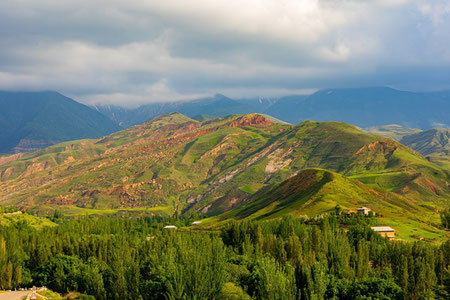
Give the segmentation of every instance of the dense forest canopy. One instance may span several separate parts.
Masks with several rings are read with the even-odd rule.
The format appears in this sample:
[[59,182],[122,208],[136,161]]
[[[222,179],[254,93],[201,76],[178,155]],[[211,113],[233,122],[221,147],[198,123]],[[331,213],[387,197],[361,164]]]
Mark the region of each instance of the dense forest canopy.
[[333,299],[447,299],[450,295],[450,240],[436,245],[421,241],[410,243],[386,240],[370,229],[371,217],[353,216],[338,216],[334,213],[314,219],[286,217],[282,219],[261,222],[255,221],[230,222],[218,231],[206,231],[190,228],[176,230],[163,229],[163,225],[174,224],[187,227],[193,219],[167,219],[155,217],[126,218],[114,217],[66,219],[57,213],[52,219],[59,225],[38,230],[23,222],[10,226],[0,226],[0,287],[4,289],[44,285],[62,294],[71,291],[76,291],[102,299]]

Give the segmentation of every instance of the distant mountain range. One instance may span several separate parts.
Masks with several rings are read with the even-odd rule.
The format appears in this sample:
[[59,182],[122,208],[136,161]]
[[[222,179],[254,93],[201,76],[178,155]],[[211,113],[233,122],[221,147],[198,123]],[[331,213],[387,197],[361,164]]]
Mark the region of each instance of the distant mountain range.
[[[275,103],[269,110],[273,116],[291,123],[297,123],[306,119],[317,121],[340,121],[362,127],[378,126],[388,124],[397,124],[411,128],[427,129],[435,127],[450,127],[450,92],[418,93],[402,91],[382,87],[380,88],[334,89],[321,90],[307,97],[301,96],[297,98],[289,97],[289,105],[286,105],[284,98]],[[286,108],[277,110],[282,104]]]
[[112,120],[124,128],[140,124],[154,117],[165,113],[178,112],[195,119],[199,118],[203,119],[204,117],[213,118],[236,114],[262,113],[273,104],[276,100],[260,99],[234,100],[223,95],[217,94],[212,97],[200,99],[192,101],[161,103],[148,104],[132,109],[128,109],[123,107],[111,105],[97,105],[92,107]]
[[425,156],[450,156],[450,129],[446,128],[434,128],[424,131],[419,129],[403,127],[399,125],[393,124],[382,126],[370,127],[361,129],[365,132],[375,134],[396,140],[418,152]]
[[88,138],[98,138],[121,129],[119,126],[103,115],[87,106],[79,103],[56,92],[0,92],[0,153],[10,153],[30,151],[42,148],[64,141]]
[[423,130],[415,128],[410,128],[406,127],[396,124],[390,124],[388,125],[379,126],[375,126],[364,128],[362,128],[363,131],[368,133],[375,134],[388,138],[393,139],[399,141],[404,137],[413,134],[422,132]]
[[408,128],[393,124],[394,125],[389,125],[364,128],[362,130],[368,133],[376,134],[378,135],[396,140],[416,151],[425,156],[430,161],[437,164],[450,171],[450,129],[446,128],[434,128],[423,131],[419,129]]
[[64,141],[88,138],[97,138],[131,126],[140,124],[160,114],[174,112],[178,112],[199,121],[238,114],[259,113],[273,117],[275,122],[285,122],[297,124],[305,120],[322,121],[339,121],[362,127],[377,126],[394,123],[407,128],[419,128],[415,131],[406,130],[406,132],[393,134],[392,138],[398,138],[405,135],[434,127],[450,127],[450,92],[422,93],[405,92],[387,88],[361,88],[359,89],[332,89],[322,90],[310,95],[289,96],[276,99],[232,99],[219,94],[212,97],[192,101],[148,104],[132,109],[108,105],[86,106],[55,92],[0,92],[0,153],[11,153],[31,151]]
[[450,129],[436,128],[421,132],[420,132],[403,137],[400,141],[402,143],[424,155],[433,155],[446,156],[450,155]]
[[388,124],[398,124],[405,127],[418,128],[423,130],[435,127],[450,127],[450,92],[416,93],[396,90],[389,88],[382,87],[378,88],[328,89],[319,91],[311,95],[288,96],[277,99],[261,99],[235,100],[222,95],[186,102],[159,103],[146,105],[133,109],[107,105],[93,107],[124,128],[141,123],[162,113],[179,112],[189,117],[194,117],[198,115],[211,115],[217,117],[221,117],[232,114],[263,113],[293,124],[297,124],[305,120],[322,121],[339,121],[362,127],[378,126]]

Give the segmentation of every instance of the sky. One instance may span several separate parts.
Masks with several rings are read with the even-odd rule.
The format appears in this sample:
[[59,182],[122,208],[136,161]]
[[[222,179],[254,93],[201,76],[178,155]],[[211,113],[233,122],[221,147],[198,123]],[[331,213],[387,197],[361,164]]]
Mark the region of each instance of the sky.
[[189,0],[0,0],[0,90],[55,90],[87,104],[115,104],[129,107],[152,102],[187,100],[219,93],[235,98],[268,97],[309,93],[322,88],[347,87],[388,86],[404,90],[423,91],[450,89],[450,0]]

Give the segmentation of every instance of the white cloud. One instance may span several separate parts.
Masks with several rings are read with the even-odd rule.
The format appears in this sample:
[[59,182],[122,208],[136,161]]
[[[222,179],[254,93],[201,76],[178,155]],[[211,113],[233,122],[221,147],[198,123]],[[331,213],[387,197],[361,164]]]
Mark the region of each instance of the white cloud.
[[[0,89],[52,89],[73,95],[88,102],[141,103],[151,101],[181,100],[222,91],[238,96],[287,94],[331,86],[348,85],[416,85],[420,77],[409,78],[410,69],[419,66],[426,77],[427,66],[446,68],[450,65],[449,19],[450,7],[449,1],[393,0],[214,0],[116,0],[77,0],[23,0],[0,2]],[[442,87],[443,81],[435,84]]]

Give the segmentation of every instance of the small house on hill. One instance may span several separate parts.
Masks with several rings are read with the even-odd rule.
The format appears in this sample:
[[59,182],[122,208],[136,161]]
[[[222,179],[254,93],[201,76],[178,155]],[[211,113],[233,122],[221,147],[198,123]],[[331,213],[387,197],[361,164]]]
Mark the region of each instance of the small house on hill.
[[366,207],[362,207],[357,209],[357,214],[359,214],[368,215],[371,210],[371,209]]
[[381,235],[381,236],[386,237],[390,240],[395,238],[395,229],[389,226],[376,226],[370,228]]
[[178,229],[178,227],[174,225],[167,225],[162,228],[166,229]]

